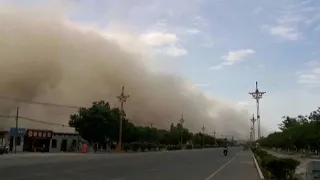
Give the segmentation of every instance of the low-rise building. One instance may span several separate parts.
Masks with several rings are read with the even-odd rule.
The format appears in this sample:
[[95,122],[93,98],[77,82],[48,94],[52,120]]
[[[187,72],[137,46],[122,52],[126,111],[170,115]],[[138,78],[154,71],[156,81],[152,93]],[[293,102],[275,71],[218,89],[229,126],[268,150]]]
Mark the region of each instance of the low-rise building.
[[26,134],[24,136],[23,151],[36,152],[42,151],[45,152],[49,152],[50,150],[50,144],[52,137],[53,131],[49,130],[33,129],[28,129]]
[[80,146],[79,143],[81,139],[77,133],[67,132],[55,132],[51,130],[39,129],[34,129],[18,128],[18,133],[15,134],[16,128],[11,128],[7,131],[3,131],[5,130],[0,131],[0,145],[8,145],[10,153],[15,151],[17,152],[27,151],[30,152],[37,152],[41,151],[48,152],[73,152],[78,151]]
[[76,133],[64,133],[54,132],[51,141],[50,152],[74,152],[79,150],[80,146],[79,147],[80,138],[78,134]]

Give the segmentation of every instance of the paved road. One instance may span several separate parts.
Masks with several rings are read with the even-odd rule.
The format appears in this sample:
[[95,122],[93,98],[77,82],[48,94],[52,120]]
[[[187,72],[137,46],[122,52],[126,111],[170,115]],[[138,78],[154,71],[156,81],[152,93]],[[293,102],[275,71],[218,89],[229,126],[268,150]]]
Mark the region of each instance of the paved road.
[[0,156],[0,179],[5,180],[93,180],[177,180],[181,179],[186,180],[259,180],[258,175],[253,163],[250,152],[242,152],[240,148],[231,148],[228,156],[222,156],[222,149],[188,150],[184,151],[125,154],[69,154],[61,155],[57,154],[53,155],[33,156]]

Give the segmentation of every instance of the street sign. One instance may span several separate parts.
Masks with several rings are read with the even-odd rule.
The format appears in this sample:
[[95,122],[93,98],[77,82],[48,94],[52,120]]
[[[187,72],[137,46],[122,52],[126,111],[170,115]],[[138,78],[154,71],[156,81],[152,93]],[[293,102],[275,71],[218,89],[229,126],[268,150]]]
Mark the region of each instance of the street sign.
[[26,128],[12,128],[12,126],[9,130],[9,135],[12,136],[24,136],[26,134],[27,130]]
[[52,131],[35,130],[29,130],[26,132],[28,135],[28,137],[39,138],[46,138],[44,139],[48,138],[51,139],[52,137]]

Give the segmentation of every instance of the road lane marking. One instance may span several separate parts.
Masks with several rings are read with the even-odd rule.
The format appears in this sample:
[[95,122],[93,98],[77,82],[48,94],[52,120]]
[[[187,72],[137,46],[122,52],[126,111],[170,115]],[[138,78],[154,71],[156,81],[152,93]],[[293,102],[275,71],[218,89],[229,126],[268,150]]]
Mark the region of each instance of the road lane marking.
[[234,156],[234,157],[222,166],[217,170],[211,174],[211,175],[204,179],[205,180],[210,180],[212,178],[222,170],[235,159],[237,155]]
[[152,169],[148,169],[148,171],[155,171],[159,169],[157,168],[150,168]]

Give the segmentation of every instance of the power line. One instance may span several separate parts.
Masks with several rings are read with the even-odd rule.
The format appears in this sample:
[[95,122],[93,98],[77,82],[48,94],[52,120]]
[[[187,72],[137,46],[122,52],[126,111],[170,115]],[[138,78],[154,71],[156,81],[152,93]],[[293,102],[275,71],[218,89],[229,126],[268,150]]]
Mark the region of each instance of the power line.
[[32,122],[36,122],[50,125],[53,125],[65,127],[71,127],[71,126],[63,124],[55,123],[44,121],[39,120],[31,118],[25,117],[18,117],[21,119],[27,120]]
[[0,100],[10,101],[23,102],[21,103],[32,104],[43,105],[47,106],[62,107],[76,109],[82,108],[81,106],[69,105],[56,104],[54,103],[43,102],[28,100],[19,99],[15,98],[3,97],[0,96]]
[[[41,123],[43,124],[52,125],[65,127],[69,127],[73,128],[71,126],[63,124],[49,122],[36,119],[26,117],[22,117],[20,116],[17,118],[33,122]],[[4,115],[0,115],[1,118],[15,118],[15,116]]]

